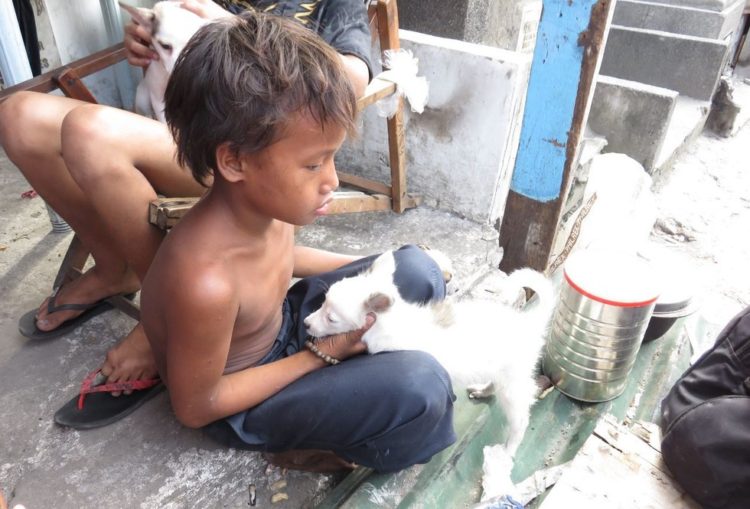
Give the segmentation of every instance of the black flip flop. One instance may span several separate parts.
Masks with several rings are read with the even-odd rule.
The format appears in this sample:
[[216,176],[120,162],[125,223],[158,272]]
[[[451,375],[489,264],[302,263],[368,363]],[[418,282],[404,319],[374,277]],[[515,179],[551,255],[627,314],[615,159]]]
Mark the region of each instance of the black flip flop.
[[[98,378],[99,369],[87,376],[82,385],[80,393],[57,411],[54,415],[54,420],[58,425],[79,429],[91,429],[108,425],[125,417],[165,389],[165,385],[158,379],[133,381],[94,385],[94,381]],[[132,394],[113,397],[110,392],[133,390]]]
[[[23,315],[19,321],[18,327],[21,334],[26,337],[33,340],[41,340],[57,338],[71,331],[85,322],[98,315],[113,308],[113,306],[104,299],[90,304],[72,304],[54,305],[59,288],[56,288],[53,292],[48,303],[47,310],[49,314],[60,311],[69,310],[84,310],[81,314],[64,322],[54,329],[49,331],[43,331],[37,328],[36,324],[37,318],[37,310],[30,311]],[[131,300],[135,297],[135,293],[124,296]]]

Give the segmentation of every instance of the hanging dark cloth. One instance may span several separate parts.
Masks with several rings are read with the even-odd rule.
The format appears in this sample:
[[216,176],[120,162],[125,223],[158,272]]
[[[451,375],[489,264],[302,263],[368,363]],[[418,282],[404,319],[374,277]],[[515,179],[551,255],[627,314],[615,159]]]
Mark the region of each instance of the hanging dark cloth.
[[39,43],[37,33],[33,8],[31,4],[31,0],[13,0],[13,4],[30,66],[33,76],[38,76],[41,72],[41,63]]

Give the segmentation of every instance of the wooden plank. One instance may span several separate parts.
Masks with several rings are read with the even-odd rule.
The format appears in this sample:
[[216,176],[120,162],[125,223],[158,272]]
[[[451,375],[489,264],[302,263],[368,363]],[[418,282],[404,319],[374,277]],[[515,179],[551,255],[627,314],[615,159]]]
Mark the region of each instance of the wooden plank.
[[574,507],[578,509],[614,509],[634,507],[652,509],[672,508],[697,509],[701,507],[693,501],[672,478],[661,459],[660,452],[629,431],[625,426],[620,425],[610,416],[605,416],[597,425],[595,431],[588,439],[576,457],[541,505],[541,509],[551,508]]
[[53,283],[53,288],[57,288],[74,279],[80,276],[87,261],[90,253],[83,245],[77,235],[74,235],[67,250]]
[[359,111],[361,111],[383,98],[393,94],[396,90],[396,86],[395,83],[381,79],[376,76],[368,85],[363,96],[357,102],[357,107]]
[[391,196],[391,187],[379,182],[343,172],[337,172],[339,180],[341,184],[372,192]]
[[91,103],[97,103],[95,98],[81,80],[75,69],[70,68],[54,78],[54,80],[66,96],[75,99]]
[[139,304],[120,295],[113,296],[106,299],[113,307],[123,312],[135,320],[140,321],[140,308]]
[[15,92],[22,91],[33,91],[43,93],[51,92],[57,89],[58,85],[55,78],[69,69],[74,69],[79,77],[84,77],[94,73],[125,59],[126,55],[123,43],[120,43],[83,58],[61,67],[52,70],[31,79],[5,89],[0,94],[0,103]]
[[[385,211],[392,208],[391,200],[389,196],[381,194],[372,194],[339,192],[334,195],[334,199],[329,210],[329,214],[337,214],[362,212]],[[405,209],[417,207],[421,202],[421,197],[408,195],[401,200]]]
[[539,28],[530,78],[518,153],[500,232],[500,243],[504,250],[504,255],[500,268],[507,272],[526,265],[542,271],[546,268],[557,231],[563,205],[573,177],[572,168],[581,136],[586,123],[595,75],[601,59],[609,28],[614,1],[610,0],[583,0],[577,3],[566,0],[545,0]]
[[341,196],[334,195],[334,198],[329,207],[329,214],[355,213],[360,212],[383,211],[391,209],[391,201],[388,196],[378,194],[372,195],[368,195],[361,193],[356,193],[356,196],[347,195]]
[[[404,200],[407,192],[406,181],[406,169],[405,138],[403,116],[403,98],[399,98],[397,110],[393,117],[388,120],[389,161],[391,170],[392,206],[394,212],[400,213],[405,210]],[[398,12],[396,0],[379,0],[377,7],[378,13],[381,51],[400,49],[400,44],[398,32],[399,28]],[[386,21],[386,26],[382,25]]]
[[200,198],[194,197],[189,197],[187,198],[160,198],[152,201],[149,205],[149,222],[153,225],[163,230],[167,230],[175,225]]

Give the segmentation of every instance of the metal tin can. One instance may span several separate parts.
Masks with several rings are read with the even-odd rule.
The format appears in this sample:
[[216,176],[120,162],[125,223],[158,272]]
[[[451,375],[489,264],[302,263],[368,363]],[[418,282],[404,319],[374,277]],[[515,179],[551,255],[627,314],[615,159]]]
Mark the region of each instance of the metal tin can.
[[543,370],[561,392],[575,399],[588,402],[603,402],[619,396],[623,391],[642,341],[658,295],[658,286],[648,263],[634,254],[620,253],[596,250],[579,252],[570,257],[564,268],[564,278],[543,360]]

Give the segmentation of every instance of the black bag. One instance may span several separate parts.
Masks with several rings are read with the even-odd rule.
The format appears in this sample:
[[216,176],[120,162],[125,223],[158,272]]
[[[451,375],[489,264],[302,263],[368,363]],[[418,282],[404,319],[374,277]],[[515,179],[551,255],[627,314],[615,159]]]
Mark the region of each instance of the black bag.
[[750,509],[750,308],[747,308],[732,320],[719,335],[715,345],[684,373],[662,402],[662,455],[672,473],[683,489],[705,508],[718,509]]

